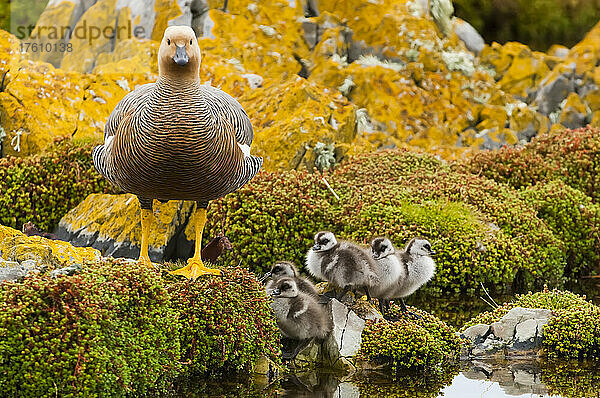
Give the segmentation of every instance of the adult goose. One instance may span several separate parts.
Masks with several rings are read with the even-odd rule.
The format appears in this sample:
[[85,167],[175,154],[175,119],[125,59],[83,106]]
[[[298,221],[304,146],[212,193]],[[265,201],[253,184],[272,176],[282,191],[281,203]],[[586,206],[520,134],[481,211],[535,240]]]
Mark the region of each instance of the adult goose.
[[262,165],[262,158],[250,155],[250,147],[253,137],[253,127],[244,109],[234,98],[219,89],[200,83],[199,74],[201,55],[196,36],[190,27],[174,26],[166,29],[158,53],[159,76],[157,82],[140,86],[121,100],[108,118],[105,128],[105,143],[92,151],[95,168],[113,184],[122,190],[137,195],[141,206],[142,239],[139,261],[143,266],[151,266],[148,250],[148,239],[153,216],[152,207],[153,198],[163,202],[170,200],[194,200],[197,204],[192,220],[195,224],[195,254],[184,267],[171,273],[193,279],[204,274],[220,274],[220,270],[207,268],[201,261],[201,239],[206,220],[207,203],[237,190],[253,178]]

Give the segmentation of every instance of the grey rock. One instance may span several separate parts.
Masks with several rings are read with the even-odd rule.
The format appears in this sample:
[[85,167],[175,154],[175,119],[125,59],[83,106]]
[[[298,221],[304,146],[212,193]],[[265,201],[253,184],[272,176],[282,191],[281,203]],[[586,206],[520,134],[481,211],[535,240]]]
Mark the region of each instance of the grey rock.
[[474,342],[483,341],[487,336],[490,331],[490,326],[485,324],[478,324],[470,327],[463,332],[464,337],[469,339]]
[[485,150],[497,150],[501,148],[507,144],[505,137],[501,137],[500,134],[496,135],[496,139],[492,138],[489,133],[493,133],[497,130],[495,127],[490,129],[485,129],[477,133],[476,136],[484,139],[483,143],[480,145],[480,149]]
[[31,273],[39,273],[43,268],[34,260],[27,260],[20,264],[14,261],[7,261],[0,258],[0,282],[4,281],[11,282],[15,282],[20,280],[24,278]]
[[351,357],[357,354],[360,348],[362,332],[365,326],[365,321],[359,317],[352,311],[348,309],[345,305],[334,299],[331,302],[331,310],[334,327],[332,333],[338,348],[340,356],[347,357]]
[[471,351],[471,355],[475,357],[485,357],[496,356],[497,353],[503,352],[505,347],[506,347],[506,343],[500,339],[495,338],[493,335],[489,335],[484,342],[480,344],[475,346]]
[[467,22],[459,18],[454,17],[452,21],[454,31],[462,42],[464,43],[468,50],[478,55],[483,49],[485,45],[485,41],[475,28]]
[[531,341],[533,342],[537,336],[537,319],[528,319],[516,325],[515,332],[515,337],[514,335],[515,340],[522,342]]
[[544,80],[541,84],[534,102],[538,107],[540,113],[546,116],[557,110],[562,101],[567,98],[568,95],[576,89],[573,80],[572,73],[559,75],[556,79],[550,81]]
[[66,275],[68,276],[73,275],[81,271],[82,267],[80,264],[74,264],[69,266],[53,270],[49,273],[52,278],[55,278],[60,275]]
[[525,127],[526,128],[520,131],[516,131],[517,137],[520,142],[530,142],[532,138],[536,136],[538,132],[533,123],[531,123]]
[[304,33],[304,38],[310,49],[314,48],[318,42],[319,38],[318,31],[318,24],[312,20],[306,19],[301,23]]
[[[493,334],[497,337],[505,341],[511,341],[515,336],[517,325],[520,323],[530,319],[539,320],[548,319],[552,316],[551,311],[543,309],[530,309],[519,307],[515,307],[505,314],[499,322],[496,322],[491,325]],[[525,334],[525,327],[523,332]]]
[[466,338],[468,334],[472,342],[468,356],[472,358],[482,358],[494,356],[498,357],[511,356],[537,356],[540,348],[543,336],[543,328],[552,316],[552,312],[545,309],[534,309],[514,307],[497,322],[487,325],[476,325],[466,330],[463,334]]
[[572,107],[566,107],[562,113],[561,124],[566,127],[570,129],[574,129],[585,126],[587,123],[587,114],[581,113]]

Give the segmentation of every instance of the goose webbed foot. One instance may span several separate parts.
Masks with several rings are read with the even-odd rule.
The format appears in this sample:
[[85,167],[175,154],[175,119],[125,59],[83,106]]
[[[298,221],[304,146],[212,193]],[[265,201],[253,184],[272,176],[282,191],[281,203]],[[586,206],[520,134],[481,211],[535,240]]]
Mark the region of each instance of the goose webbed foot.
[[214,269],[206,267],[200,258],[194,258],[189,259],[188,263],[185,267],[168,272],[173,275],[178,275],[183,276],[191,280],[194,280],[201,276],[206,275],[221,275],[221,271],[218,269]]
[[193,220],[196,228],[195,235],[195,253],[193,257],[188,260],[187,266],[170,272],[169,273],[173,275],[180,275],[192,280],[194,280],[203,275],[221,275],[221,271],[217,269],[212,269],[205,266],[201,258],[201,248],[202,234],[206,221],[207,216],[206,213],[206,208],[208,203],[199,202],[196,210],[193,216]]

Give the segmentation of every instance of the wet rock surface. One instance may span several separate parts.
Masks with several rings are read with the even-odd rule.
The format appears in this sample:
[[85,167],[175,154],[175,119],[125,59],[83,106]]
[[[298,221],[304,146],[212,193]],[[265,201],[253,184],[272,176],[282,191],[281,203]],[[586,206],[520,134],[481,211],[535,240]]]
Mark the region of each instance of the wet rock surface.
[[501,358],[508,356],[536,356],[541,348],[543,336],[543,327],[553,316],[551,311],[543,309],[532,309],[516,307],[512,309],[497,322],[492,323],[491,325],[479,324],[471,326],[463,332],[462,336],[470,341],[470,346],[464,348],[463,357],[474,358],[484,358],[488,357]]

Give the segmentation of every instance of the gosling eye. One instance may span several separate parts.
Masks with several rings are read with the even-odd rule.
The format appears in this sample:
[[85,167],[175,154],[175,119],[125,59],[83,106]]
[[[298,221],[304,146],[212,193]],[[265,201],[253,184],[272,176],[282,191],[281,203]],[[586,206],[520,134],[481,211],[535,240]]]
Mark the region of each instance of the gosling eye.
[[322,244],[326,244],[330,241],[328,239],[324,239],[320,242],[322,242]]
[[167,39],[167,44],[170,45],[171,43],[170,39]]
[[273,271],[275,273],[277,273],[281,271],[281,268],[282,267],[278,266],[274,268]]
[[425,249],[430,250],[431,248],[432,247],[428,244],[425,244],[424,247]]
[[190,43],[191,46],[193,42],[193,41],[191,38]]
[[292,287],[288,284],[284,284],[281,289],[282,291],[284,290],[288,290]]

